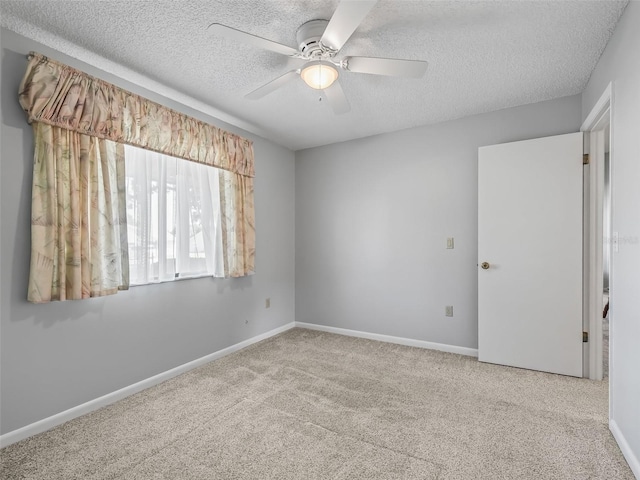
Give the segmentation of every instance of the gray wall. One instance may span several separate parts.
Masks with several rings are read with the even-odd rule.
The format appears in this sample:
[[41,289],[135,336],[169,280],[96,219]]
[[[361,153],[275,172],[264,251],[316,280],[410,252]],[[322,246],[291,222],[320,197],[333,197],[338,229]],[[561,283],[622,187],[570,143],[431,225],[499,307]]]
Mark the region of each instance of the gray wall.
[[[1,39],[1,84],[0,239],[0,430],[3,434],[267,331],[294,321],[294,154],[289,150],[241,131],[93,68],[3,29]],[[36,305],[26,303],[29,260],[31,176],[33,145],[31,129],[17,101],[18,86],[26,67],[26,53],[35,50],[174,108],[253,139],[256,159],[255,195],[257,234],[256,275],[240,279],[195,279],[157,285],[137,287],[110,297]],[[264,309],[265,297],[271,297],[271,309]]]
[[[477,348],[477,151],[480,146],[579,131],[581,110],[580,95],[555,100],[333,145],[296,152],[296,320],[330,326],[472,348]],[[454,318],[444,317],[445,305],[454,305]],[[446,237],[455,237],[455,249],[446,250]]]
[[613,91],[611,157],[612,231],[618,232],[620,241],[619,252],[612,255],[610,284],[611,294],[610,326],[611,344],[611,376],[612,420],[615,428],[619,428],[635,458],[635,474],[640,478],[640,324],[640,84],[640,62],[637,55],[640,50],[640,2],[631,1],[628,5],[615,30],[583,94],[582,109],[583,118],[587,117],[609,83],[613,81]]

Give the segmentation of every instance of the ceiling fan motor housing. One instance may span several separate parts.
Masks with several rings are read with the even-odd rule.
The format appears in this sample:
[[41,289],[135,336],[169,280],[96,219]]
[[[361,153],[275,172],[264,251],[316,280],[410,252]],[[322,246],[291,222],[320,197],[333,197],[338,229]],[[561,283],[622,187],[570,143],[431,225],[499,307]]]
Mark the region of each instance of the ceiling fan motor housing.
[[299,50],[305,57],[310,58],[321,56],[328,51],[321,45],[320,41],[325,30],[328,24],[328,20],[316,19],[307,22],[300,26],[296,33],[296,38]]

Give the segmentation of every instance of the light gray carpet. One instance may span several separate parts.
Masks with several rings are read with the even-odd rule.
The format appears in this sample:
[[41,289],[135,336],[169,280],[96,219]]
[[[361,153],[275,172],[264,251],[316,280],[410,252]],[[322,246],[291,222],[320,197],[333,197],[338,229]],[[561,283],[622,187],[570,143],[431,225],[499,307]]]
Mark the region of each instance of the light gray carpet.
[[1,450],[1,479],[174,479],[370,479],[634,479],[607,427],[607,383],[585,380],[479,363],[474,358],[300,329],[294,329],[180,376],[52,430]]

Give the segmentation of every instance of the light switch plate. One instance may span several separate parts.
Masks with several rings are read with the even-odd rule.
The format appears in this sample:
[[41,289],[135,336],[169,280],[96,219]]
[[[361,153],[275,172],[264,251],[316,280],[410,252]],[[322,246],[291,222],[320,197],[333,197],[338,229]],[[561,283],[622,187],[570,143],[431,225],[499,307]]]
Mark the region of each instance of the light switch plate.
[[447,249],[453,249],[454,247],[454,238],[452,237],[448,237],[447,240]]

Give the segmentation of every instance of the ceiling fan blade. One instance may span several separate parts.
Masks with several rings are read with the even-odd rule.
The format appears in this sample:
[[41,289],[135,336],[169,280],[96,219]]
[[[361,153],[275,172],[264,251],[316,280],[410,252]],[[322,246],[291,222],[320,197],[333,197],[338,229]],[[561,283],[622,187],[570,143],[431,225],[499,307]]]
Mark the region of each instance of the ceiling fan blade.
[[377,0],[342,0],[330,20],[320,40],[322,45],[334,51],[339,51],[364,19],[369,12],[377,2]]
[[429,64],[425,61],[381,58],[367,57],[346,57],[343,61],[346,69],[351,72],[372,74],[413,78],[421,78],[425,73]]
[[339,82],[336,80],[331,86],[323,90],[325,96],[327,100],[335,114],[341,114],[346,113],[350,111],[350,105]]
[[212,23],[208,28],[215,34],[229,39],[259,47],[268,50],[285,55],[292,56],[300,54],[297,50],[291,47],[260,37],[217,23]]
[[275,79],[253,91],[246,95],[245,94],[245,98],[252,99],[259,99],[263,97],[282,86],[290,80],[298,75],[297,70],[292,70]]

